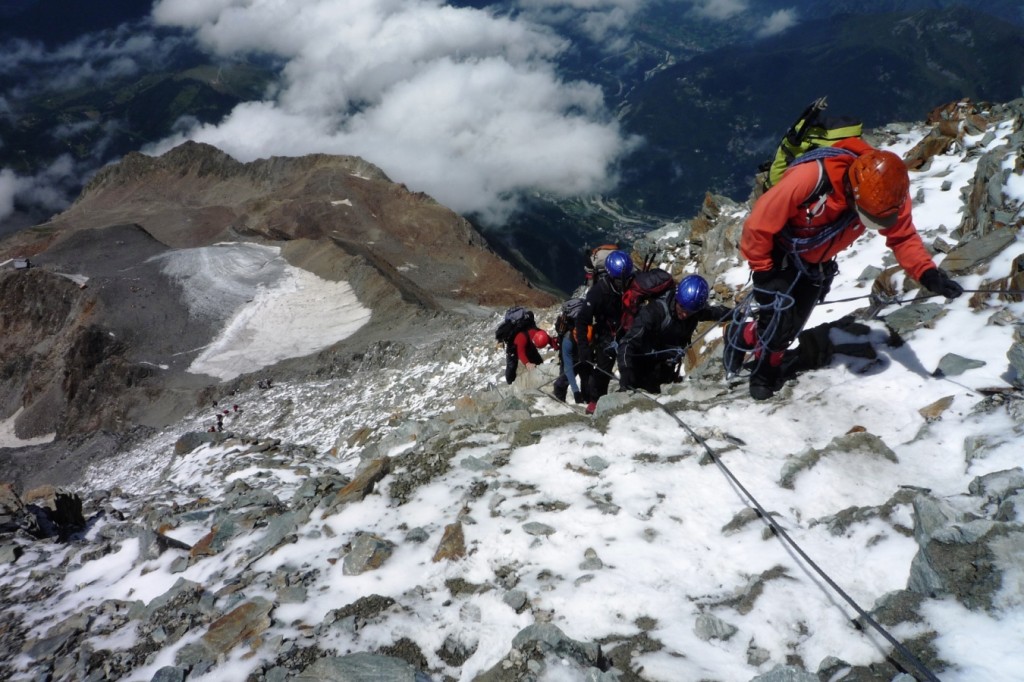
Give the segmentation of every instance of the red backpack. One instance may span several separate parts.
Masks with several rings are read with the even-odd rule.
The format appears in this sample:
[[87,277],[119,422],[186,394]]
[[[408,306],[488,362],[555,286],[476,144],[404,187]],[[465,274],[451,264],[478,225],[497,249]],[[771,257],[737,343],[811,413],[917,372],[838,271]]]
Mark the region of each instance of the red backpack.
[[642,305],[672,289],[675,285],[675,281],[671,274],[660,268],[653,269],[637,272],[622,296],[622,313],[620,325],[620,333],[627,332],[632,325]]

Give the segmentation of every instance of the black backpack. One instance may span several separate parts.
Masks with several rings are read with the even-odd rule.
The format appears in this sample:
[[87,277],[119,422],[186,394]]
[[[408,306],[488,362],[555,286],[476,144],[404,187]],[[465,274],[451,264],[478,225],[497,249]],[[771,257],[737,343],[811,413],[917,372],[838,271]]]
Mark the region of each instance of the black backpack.
[[560,313],[555,322],[555,331],[560,339],[565,333],[574,328],[576,319],[585,302],[583,298],[571,298],[563,303],[561,307]]
[[629,330],[639,312],[642,305],[673,289],[675,285],[675,281],[671,274],[661,268],[654,268],[649,270],[638,272],[633,276],[629,286],[622,296],[622,315],[620,325],[620,332],[623,333]]
[[520,306],[515,306],[507,310],[503,320],[499,325],[495,333],[495,339],[500,342],[507,343],[511,342],[517,333],[536,327],[534,315],[532,311]]

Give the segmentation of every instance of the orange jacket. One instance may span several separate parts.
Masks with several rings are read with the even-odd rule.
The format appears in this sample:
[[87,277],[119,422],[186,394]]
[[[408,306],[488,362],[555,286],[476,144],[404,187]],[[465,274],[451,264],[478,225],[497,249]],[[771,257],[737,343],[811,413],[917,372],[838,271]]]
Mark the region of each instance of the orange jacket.
[[[813,216],[803,204],[813,192],[818,180],[818,162],[809,162],[791,167],[776,184],[757,200],[744,224],[739,251],[754,272],[770,270],[774,265],[772,254],[777,234],[790,224],[800,237],[807,237],[836,222],[850,209],[843,188],[843,176],[856,157],[843,155],[824,159],[825,170],[834,190],[828,194],[823,208]],[[911,213],[911,199],[907,197],[894,227],[879,230],[901,267],[916,281],[924,271],[936,267],[913,224]],[[829,242],[799,255],[809,263],[826,262],[855,241],[866,230],[858,218]],[[838,141],[834,146],[862,154],[873,148],[858,137]]]

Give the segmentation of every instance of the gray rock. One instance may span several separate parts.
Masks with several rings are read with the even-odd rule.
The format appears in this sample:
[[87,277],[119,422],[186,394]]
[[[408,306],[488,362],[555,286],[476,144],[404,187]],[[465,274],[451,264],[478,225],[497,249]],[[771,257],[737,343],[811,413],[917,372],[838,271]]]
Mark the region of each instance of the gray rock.
[[709,641],[712,639],[719,639],[725,641],[731,638],[738,631],[737,627],[722,620],[713,614],[703,613],[697,617],[694,627],[694,631],[698,638],[704,641]]
[[351,550],[345,557],[343,563],[343,575],[356,575],[379,568],[392,555],[394,548],[394,544],[372,533],[359,533],[353,542]]
[[1006,353],[1007,358],[1009,361],[1014,374],[1012,381],[1016,387],[1024,387],[1024,343],[1020,342],[1015,342]]
[[174,447],[175,454],[180,455],[188,454],[203,445],[216,442],[218,434],[206,432],[188,432],[179,438]]
[[523,649],[529,646],[537,647],[542,652],[552,652],[559,656],[570,658],[579,663],[593,666],[597,664],[600,658],[600,646],[595,643],[583,643],[569,638],[556,625],[549,623],[539,623],[528,626],[519,632],[514,638],[512,644],[516,649]]
[[157,671],[151,679],[151,682],[184,682],[187,671],[185,668],[174,666],[165,666]]
[[406,534],[405,539],[406,542],[410,542],[418,544],[425,542],[429,539],[429,533],[421,527],[411,528]]
[[835,437],[826,447],[819,449],[811,448],[796,456],[788,458],[781,471],[779,485],[792,490],[796,478],[800,472],[811,468],[825,457],[858,457],[879,458],[898,464],[898,457],[880,438],[868,432],[856,432]]
[[875,266],[867,266],[857,278],[857,281],[864,282],[873,282],[883,271],[879,268]]
[[1024,488],[1024,469],[1019,468],[996,472],[977,477],[969,484],[968,490],[973,496],[983,497],[989,502],[998,503]]
[[[964,241],[957,245],[941,262],[940,266],[952,274],[965,274],[980,265],[991,260],[1008,246],[1016,241],[1016,230],[1010,229],[997,229],[977,238]],[[1002,183],[992,183],[991,187],[1002,193]]]
[[518,613],[524,609],[528,601],[527,595],[524,591],[515,589],[507,591],[502,599],[508,605],[515,611]]
[[417,670],[403,659],[367,653],[355,653],[343,656],[331,656],[320,659],[307,667],[298,675],[293,678],[294,682],[421,682],[425,677],[417,675]]
[[[911,565],[908,589],[926,596],[952,596],[970,609],[992,610],[998,608],[1004,596],[1021,589],[1018,578],[1013,578],[1024,552],[1024,528],[1021,524],[1000,522],[977,518],[958,511],[948,504],[922,494],[914,501],[915,521],[915,537],[920,548]],[[1015,582],[1004,585],[1006,575]]]
[[484,472],[491,471],[495,468],[493,462],[472,456],[465,456],[459,463],[459,465],[472,471]]
[[819,682],[818,676],[795,666],[787,666],[779,665],[767,673],[751,678],[750,682]]
[[602,569],[604,566],[603,562],[593,548],[586,548],[584,555],[584,561],[579,564],[580,570],[589,571]]
[[265,532],[259,540],[251,544],[246,554],[250,560],[259,558],[287,541],[294,541],[299,525],[309,519],[308,515],[301,512],[285,512],[285,513],[273,516],[270,520]]
[[930,324],[945,314],[946,310],[944,306],[936,303],[924,302],[904,306],[884,317],[885,324],[902,336],[905,336],[914,330]]
[[986,363],[983,361],[966,358],[952,353],[948,353],[941,358],[934,375],[939,377],[946,376],[957,376],[971,369],[983,367]]
[[523,524],[522,528],[527,534],[537,536],[549,536],[555,533],[556,529],[551,526],[537,522],[530,522]]

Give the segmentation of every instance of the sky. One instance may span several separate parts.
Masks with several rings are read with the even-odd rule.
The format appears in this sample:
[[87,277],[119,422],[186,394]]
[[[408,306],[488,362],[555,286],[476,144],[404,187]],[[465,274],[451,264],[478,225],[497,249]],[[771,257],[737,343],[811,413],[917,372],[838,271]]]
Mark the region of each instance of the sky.
[[[240,104],[222,121],[205,124],[184,117],[175,135],[141,150],[157,155],[188,138],[213,144],[243,162],[275,155],[331,153],[361,156],[383,169],[392,179],[429,194],[458,213],[475,214],[493,223],[503,220],[525,194],[538,192],[565,197],[598,194],[615,188],[619,163],[639,142],[621,129],[596,84],[558,76],[554,60],[575,46],[563,35],[567,26],[612,54],[628,48],[630,22],[648,0],[521,0],[515,12],[452,7],[436,0],[307,0],[296,4],[271,0],[157,0],[148,21],[82,37],[53,49],[23,40],[0,45],[0,75],[18,77],[18,86],[0,94],[0,116],[13,116],[11,104],[43,87],[60,92],[110,78],[155,70],[184,39],[194,39],[216,59],[261,54],[282,64],[280,79],[261,99]],[[70,190],[107,158],[103,150],[118,121],[80,123],[96,128],[94,158],[75,164],[68,155],[29,176],[0,168],[0,222],[12,214],[14,196],[53,213],[71,201]],[[699,18],[727,22],[757,10],[744,0],[679,0],[679,5]],[[766,17],[759,36],[782,30],[796,19],[791,9]]]
[[[748,504],[714,465],[701,465],[703,450],[675,419],[695,430],[815,562],[865,609],[891,590],[904,589],[917,544],[906,532],[915,525],[910,504],[895,505],[890,521],[871,516],[835,536],[818,520],[852,507],[882,505],[904,486],[929,489],[949,510],[985,514],[985,500],[966,496],[974,477],[1020,467],[1019,425],[1005,409],[979,410],[985,388],[1008,388],[1014,327],[996,322],[1001,314],[1024,319],[1024,303],[992,300],[975,311],[966,295],[951,301],[936,300],[946,313],[931,326],[909,333],[902,348],[889,347],[884,322],[871,319],[866,337],[880,354],[876,361],[839,355],[826,367],[803,374],[771,401],[753,402],[743,382],[686,380],[662,396],[611,396],[635,407],[603,424],[581,415],[559,427],[539,426],[535,443],[515,447],[498,429],[464,427],[449,472],[425,484],[402,506],[379,493],[332,513],[317,510],[295,540],[250,566],[258,575],[283,570],[315,571],[308,601],[275,607],[273,633],[299,638],[302,626],[316,627],[329,611],[371,593],[393,597],[402,605],[354,630],[327,627],[316,642],[322,647],[366,652],[405,636],[416,642],[432,666],[444,666],[434,652],[450,637],[477,649],[453,677],[464,682],[497,663],[533,616],[508,607],[499,588],[453,599],[446,585],[453,578],[492,585],[497,567],[513,566],[534,612],[549,613],[567,636],[585,642],[639,633],[638,618],[654,619],[650,635],[665,647],[633,659],[646,680],[670,682],[693,679],[748,680],[795,655],[812,669],[830,655],[862,666],[881,659],[886,648],[878,635],[850,627],[853,612],[757,522],[729,534],[722,531]],[[120,486],[140,500],[222,498],[229,484],[239,479],[288,499],[305,478],[328,469],[353,472],[359,448],[344,443],[361,426],[391,434],[381,445],[393,457],[421,447],[409,422],[394,423],[396,411],[425,429],[465,396],[514,395],[529,403],[534,414],[567,416],[572,410],[545,393],[556,369],[552,359],[508,388],[503,381],[504,358],[490,337],[497,315],[446,341],[445,352],[371,376],[291,384],[234,396],[243,409],[226,417],[226,428],[311,446],[271,466],[238,466],[242,445],[207,446],[174,458],[172,445],[180,434],[209,426],[212,415],[200,410],[125,456],[92,469],[86,487]],[[948,596],[924,601],[922,623],[895,626],[890,633],[902,642],[933,629],[938,657],[950,663],[942,682],[1012,682],[1024,671],[1024,576],[1009,570],[991,612],[970,611]],[[134,538],[123,542],[118,551],[68,570],[65,591],[32,606],[39,632],[82,604],[112,599],[153,600],[180,578],[195,580],[214,592],[235,577],[238,563],[262,530],[237,536],[222,553],[171,574],[172,551],[145,561]],[[983,149],[981,136],[966,137],[964,147],[911,174],[915,222],[928,244],[959,223],[961,190],[970,183],[981,152],[1003,144],[1011,129],[1004,125]],[[864,268],[883,266],[888,254],[881,238],[869,233],[841,254],[830,302],[817,307],[810,325],[835,319],[865,305]],[[889,446],[897,461],[856,451],[836,452],[795,476],[791,489],[779,485],[787,464],[810,448],[822,448],[859,425]],[[338,547],[363,530],[372,530],[398,546],[381,568],[358,576],[344,575]],[[203,679],[245,679],[258,663],[277,655],[267,646],[231,655]],[[452,563],[430,560],[445,527],[462,516],[470,555]],[[993,259],[983,273],[957,278],[967,290],[1009,273],[1024,247],[1018,240]],[[769,581],[749,612],[728,604],[753,578],[778,566],[786,578]],[[737,628],[733,638],[704,641],[694,629],[697,618],[709,614]],[[950,352],[984,363],[957,376],[937,377],[933,372]],[[192,544],[210,529],[194,520],[167,531],[170,536]],[[1003,190],[1008,206],[1024,206],[1024,179],[1011,173]],[[174,659],[172,646],[129,679],[146,680]],[[0,567],[15,596],[32,582],[15,565]],[[575,682],[584,678],[572,667],[551,666],[544,682]],[[742,288],[749,273],[736,261],[721,281]],[[952,402],[939,418],[927,422],[919,411],[945,397]],[[915,130],[890,147],[902,154],[922,137]],[[423,528],[430,539],[421,544],[405,540],[409,528]],[[532,536],[523,528],[533,522],[552,527],[548,536]],[[967,438],[985,442],[972,460],[964,457]],[[754,644],[768,657],[760,666],[747,662]],[[551,326],[557,308],[538,312],[541,325]],[[114,644],[130,646],[135,635],[126,630]],[[257,308],[271,307],[273,295],[253,301]],[[285,344],[290,324],[284,319],[278,329]],[[386,492],[395,479],[386,476],[377,490]]]

